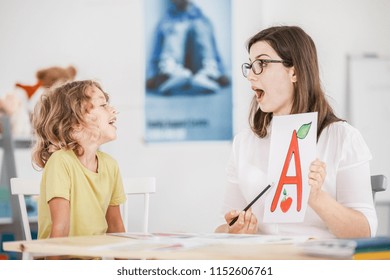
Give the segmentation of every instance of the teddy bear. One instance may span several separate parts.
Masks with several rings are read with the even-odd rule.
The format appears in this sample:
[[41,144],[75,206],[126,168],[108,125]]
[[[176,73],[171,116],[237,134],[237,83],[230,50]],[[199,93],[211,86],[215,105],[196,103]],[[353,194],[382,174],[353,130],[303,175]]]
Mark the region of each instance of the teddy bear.
[[[32,85],[17,83],[15,84],[15,88],[12,92],[8,93],[0,98],[0,115],[3,114],[9,116],[12,129],[12,135],[20,137],[27,137],[31,136],[31,116],[35,106],[43,92],[58,82],[73,81],[77,73],[76,68],[71,65],[67,67],[54,66],[40,69],[36,72],[36,83]],[[0,134],[2,130],[0,123]]]

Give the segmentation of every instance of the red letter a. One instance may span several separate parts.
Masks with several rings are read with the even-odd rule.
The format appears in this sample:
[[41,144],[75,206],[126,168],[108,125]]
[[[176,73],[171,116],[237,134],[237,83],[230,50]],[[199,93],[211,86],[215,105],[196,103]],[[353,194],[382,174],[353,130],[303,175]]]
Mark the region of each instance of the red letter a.
[[[277,206],[284,184],[296,184],[297,188],[297,211],[301,211],[302,197],[302,179],[300,159],[299,153],[298,140],[296,131],[294,129],[290,143],[289,149],[285,160],[282,172],[271,206],[271,212],[274,212]],[[291,161],[292,155],[294,155],[295,166],[296,176],[287,176],[288,167]]]

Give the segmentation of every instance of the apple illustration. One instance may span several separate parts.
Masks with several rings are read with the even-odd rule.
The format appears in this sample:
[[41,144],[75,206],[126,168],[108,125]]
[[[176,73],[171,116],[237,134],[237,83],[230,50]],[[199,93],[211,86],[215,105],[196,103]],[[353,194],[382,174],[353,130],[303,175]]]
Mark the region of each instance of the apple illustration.
[[291,206],[293,200],[292,199],[292,198],[287,196],[287,193],[285,189],[283,191],[283,196],[284,196],[280,204],[280,207],[283,213],[286,213],[289,209]]

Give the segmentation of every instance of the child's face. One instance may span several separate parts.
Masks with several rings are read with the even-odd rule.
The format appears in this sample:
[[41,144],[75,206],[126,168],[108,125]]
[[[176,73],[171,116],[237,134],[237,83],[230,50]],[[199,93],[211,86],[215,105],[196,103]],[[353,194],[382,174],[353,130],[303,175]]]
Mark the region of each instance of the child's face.
[[116,120],[116,111],[113,107],[109,105],[103,92],[99,88],[95,87],[91,87],[88,93],[91,97],[92,108],[88,114],[91,120],[91,125],[93,129],[98,129],[99,136],[98,139],[99,145],[103,144],[116,139],[116,128],[115,124]]

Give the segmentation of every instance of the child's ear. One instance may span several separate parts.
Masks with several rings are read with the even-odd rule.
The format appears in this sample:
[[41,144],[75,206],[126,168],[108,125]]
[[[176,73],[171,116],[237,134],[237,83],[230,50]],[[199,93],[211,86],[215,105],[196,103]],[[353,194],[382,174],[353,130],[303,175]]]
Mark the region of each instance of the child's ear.
[[74,125],[73,126],[73,132],[76,133],[81,132],[83,128],[81,124],[76,124]]
[[73,125],[71,135],[72,133],[72,138],[73,136],[76,140],[77,141],[81,139],[82,138],[83,128],[82,130],[82,125],[80,124],[75,124],[77,125]]

